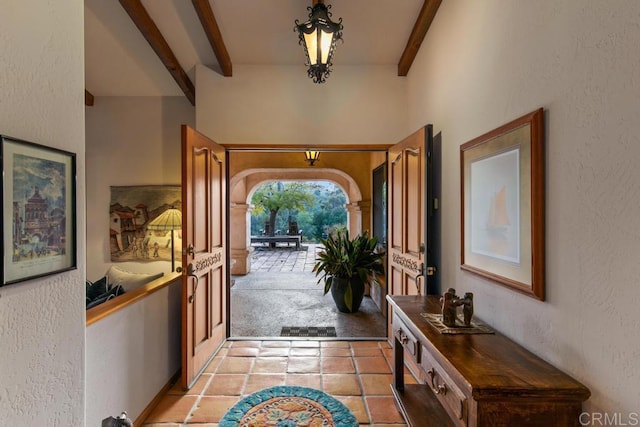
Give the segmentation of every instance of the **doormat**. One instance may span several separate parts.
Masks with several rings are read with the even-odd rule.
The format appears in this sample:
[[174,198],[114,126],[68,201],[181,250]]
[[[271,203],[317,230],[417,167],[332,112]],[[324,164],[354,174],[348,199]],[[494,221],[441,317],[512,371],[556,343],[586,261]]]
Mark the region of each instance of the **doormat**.
[[282,327],[280,336],[287,337],[337,337],[335,327],[329,326],[331,327]]

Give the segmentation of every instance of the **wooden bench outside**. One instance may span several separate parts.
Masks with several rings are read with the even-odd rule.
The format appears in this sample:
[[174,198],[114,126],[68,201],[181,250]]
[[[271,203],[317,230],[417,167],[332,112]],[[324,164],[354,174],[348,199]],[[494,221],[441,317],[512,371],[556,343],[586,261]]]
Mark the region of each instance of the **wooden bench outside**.
[[294,243],[296,247],[296,250],[299,250],[301,245],[301,235],[279,235],[277,236],[251,236],[251,244],[258,243],[268,243],[270,248],[275,248],[277,243],[287,243],[288,247],[290,243]]

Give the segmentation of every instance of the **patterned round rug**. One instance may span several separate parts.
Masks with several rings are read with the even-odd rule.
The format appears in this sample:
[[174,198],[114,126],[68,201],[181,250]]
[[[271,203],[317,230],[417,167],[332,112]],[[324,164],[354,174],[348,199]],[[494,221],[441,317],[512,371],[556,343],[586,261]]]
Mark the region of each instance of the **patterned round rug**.
[[328,427],[357,427],[358,423],[355,417],[345,405],[331,396],[319,390],[307,387],[289,386],[276,386],[256,392],[242,399],[227,412],[219,423],[220,427]]

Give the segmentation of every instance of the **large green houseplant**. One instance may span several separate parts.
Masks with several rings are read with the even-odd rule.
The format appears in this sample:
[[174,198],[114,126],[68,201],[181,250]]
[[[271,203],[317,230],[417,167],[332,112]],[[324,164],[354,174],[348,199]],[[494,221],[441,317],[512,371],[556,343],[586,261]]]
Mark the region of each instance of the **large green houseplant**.
[[342,312],[357,312],[363,299],[365,285],[376,275],[384,273],[383,257],[385,253],[376,251],[378,241],[377,237],[370,237],[367,231],[350,240],[348,230],[340,230],[321,240],[323,248],[316,256],[316,263],[312,271],[319,277],[317,284],[324,280],[324,291],[325,295],[331,290],[333,298],[338,309]]

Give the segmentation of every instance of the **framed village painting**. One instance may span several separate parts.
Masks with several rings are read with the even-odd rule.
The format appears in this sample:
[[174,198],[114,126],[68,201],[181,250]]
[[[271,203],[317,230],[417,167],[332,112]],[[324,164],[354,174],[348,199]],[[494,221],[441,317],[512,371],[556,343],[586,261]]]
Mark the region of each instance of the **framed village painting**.
[[544,280],[544,184],[543,109],[538,109],[460,146],[461,180],[461,268],[541,300],[545,299]]
[[166,223],[163,227],[154,226],[154,222],[161,218],[164,213],[170,210],[181,210],[181,200],[182,194],[180,185],[141,185],[137,186],[112,186],[109,213],[109,234],[111,262],[122,262],[131,261],[143,263],[163,260],[168,261],[181,258],[182,238],[181,222],[176,223],[173,227]]
[[2,212],[3,234],[2,243],[3,263],[1,285],[7,285],[76,268],[76,173],[75,154],[33,143],[1,135],[3,180],[2,187]]

